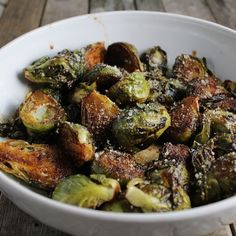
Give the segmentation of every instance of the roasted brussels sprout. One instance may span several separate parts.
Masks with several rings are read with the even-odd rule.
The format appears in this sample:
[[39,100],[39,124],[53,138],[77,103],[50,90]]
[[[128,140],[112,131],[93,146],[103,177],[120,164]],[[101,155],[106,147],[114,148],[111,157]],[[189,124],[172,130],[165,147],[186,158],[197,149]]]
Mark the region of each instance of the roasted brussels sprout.
[[174,107],[170,113],[171,119],[171,126],[169,130],[169,133],[174,142],[187,143],[196,131],[199,120],[199,110],[198,97],[194,97],[190,96],[185,98],[178,104]]
[[213,134],[229,133],[236,134],[236,114],[226,111],[220,109],[216,109],[214,110],[208,110],[204,112],[202,122],[202,127],[200,133],[196,135],[195,140],[196,142],[201,143],[206,143]]
[[98,42],[91,44],[87,46],[81,50],[83,54],[84,59],[83,59],[87,69],[89,70],[93,68],[96,65],[104,62],[104,59],[106,51],[105,49],[104,42]]
[[64,50],[52,58],[48,57],[44,57],[34,62],[24,70],[24,77],[34,83],[41,84],[49,84],[53,87],[59,88],[65,86],[70,88],[74,83],[76,81],[82,76],[85,70],[84,65],[81,61],[81,51],[74,51]]
[[224,80],[224,86],[230,93],[236,97],[236,83],[230,80],[226,80],[225,82]]
[[127,187],[127,191],[125,196],[128,201],[133,205],[136,207],[140,207],[144,212],[163,212],[170,211],[172,210],[170,201],[171,191],[167,188],[162,185],[157,185],[159,184],[152,183],[149,181],[138,178],[135,178],[128,183]]
[[106,53],[105,58],[105,63],[113,66],[117,66],[121,68],[123,68],[130,73],[131,73],[137,70],[142,71],[143,71],[143,66],[139,58],[138,52],[134,45],[124,42],[118,42],[110,45],[109,46]]
[[71,176],[65,179],[58,184],[53,193],[53,199],[66,203],[86,208],[96,208],[105,202],[111,201],[120,190],[119,184],[116,180],[108,178],[104,175],[91,175],[90,178],[84,175],[76,174],[78,175]]
[[71,94],[70,96],[70,100],[72,103],[80,105],[82,101],[82,99],[89,95],[93,90],[96,90],[97,86],[96,82],[93,83],[89,85],[90,84],[83,82],[85,83],[80,83],[78,87],[75,87],[75,88]]
[[82,100],[81,108],[82,124],[87,127],[90,132],[94,134],[95,139],[102,141],[107,135],[108,137],[108,129],[111,124],[116,117],[117,117],[120,112],[119,108],[106,96],[99,93],[95,91],[94,91],[84,98]]
[[236,113],[236,99],[233,97],[228,96],[224,94],[221,94],[217,95],[212,97],[212,98],[202,101],[202,104],[205,109],[207,108],[212,110],[217,108],[221,108],[220,109]]
[[134,155],[135,162],[142,165],[146,165],[152,162],[153,161],[158,160],[160,155],[160,147],[155,146],[157,145],[152,145],[147,148],[136,153]]
[[118,212],[122,213],[123,212],[135,212],[139,213],[142,212],[141,209],[137,208],[130,204],[128,200],[126,199],[120,199],[116,200],[111,201],[113,202],[108,202],[102,205],[103,206],[99,209],[105,211]]
[[205,77],[211,74],[205,64],[204,61],[196,57],[189,55],[185,54],[181,54],[183,55],[178,56],[175,61],[172,72],[173,72],[173,77],[180,80],[187,82],[191,81],[193,79],[198,78],[200,79]]
[[69,175],[72,174],[72,169],[70,165],[67,161],[63,159],[61,154],[57,147],[44,144],[29,144],[27,141],[11,139],[0,143],[0,169],[7,173],[11,174],[27,182],[27,183],[34,184],[41,188],[48,189],[53,189],[60,180]]
[[157,70],[161,71],[164,75],[167,69],[167,55],[165,51],[159,46],[155,46],[149,49],[143,54],[142,59],[145,64],[147,67],[148,71]]
[[106,91],[108,89],[114,84],[119,81],[122,77],[123,76],[121,71],[116,67],[111,66],[104,64],[99,64],[95,66],[86,74],[85,75],[83,80],[87,83],[89,84],[96,83],[97,87],[98,90],[102,92]]
[[153,138],[156,139],[160,137],[163,133],[170,125],[170,117],[165,107],[157,103],[151,103],[147,104],[139,104],[132,108],[125,108],[113,123],[112,128],[112,132],[115,138],[119,145],[123,148],[131,151],[136,145],[143,143],[149,139]]
[[133,73],[126,76],[111,87],[108,91],[107,96],[111,98],[115,103],[121,106],[127,105],[135,103],[144,103],[148,97],[149,96],[150,88],[150,82],[146,80],[144,74],[141,72],[133,72]]
[[52,129],[61,121],[65,120],[66,116],[65,117],[65,112],[64,110],[56,100],[51,96],[47,94],[40,90],[36,90],[36,91],[31,92],[27,95],[26,99],[19,109],[19,116],[23,123],[27,128],[30,132],[34,132],[39,133],[48,131]]
[[99,153],[96,153],[95,160],[93,161],[92,168],[93,171],[98,174],[104,174],[109,177],[116,179],[122,184],[126,183],[130,180],[137,177],[143,177],[144,175],[144,171],[141,167],[141,166],[136,163],[134,158],[131,154],[123,152],[112,150],[105,150]]
[[59,138],[63,148],[66,152],[73,160],[75,164],[79,166],[85,162],[93,160],[95,149],[93,142],[92,136],[89,132],[86,127],[83,126],[78,124],[68,122],[64,122],[59,128]]

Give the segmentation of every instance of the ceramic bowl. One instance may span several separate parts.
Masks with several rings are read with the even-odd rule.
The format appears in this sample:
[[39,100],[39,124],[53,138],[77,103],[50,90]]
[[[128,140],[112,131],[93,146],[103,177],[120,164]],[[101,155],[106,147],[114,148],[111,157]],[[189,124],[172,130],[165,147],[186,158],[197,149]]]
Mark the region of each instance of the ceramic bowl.
[[[140,52],[154,45],[159,45],[168,52],[169,65],[172,65],[176,56],[182,53],[190,54],[195,50],[199,57],[206,57],[212,70],[222,79],[235,79],[236,45],[236,32],[225,27],[202,20],[184,16],[162,13],[125,11],[127,12],[112,12],[80,16],[53,23],[28,33],[16,39],[0,49],[0,118],[4,119],[12,115],[18,106],[23,100],[28,88],[21,78],[22,69],[36,59],[44,55],[52,55],[65,48],[75,49],[97,41],[103,41],[107,44],[117,41],[125,41],[135,44]],[[0,172],[0,190],[21,209],[42,222],[72,235],[91,236],[117,236],[124,235],[129,236],[133,235],[138,236],[199,235],[211,232],[220,227],[236,220],[236,196],[212,204],[188,210],[176,212],[139,214],[135,213],[112,213],[80,208],[55,201],[41,195],[5,174]]]

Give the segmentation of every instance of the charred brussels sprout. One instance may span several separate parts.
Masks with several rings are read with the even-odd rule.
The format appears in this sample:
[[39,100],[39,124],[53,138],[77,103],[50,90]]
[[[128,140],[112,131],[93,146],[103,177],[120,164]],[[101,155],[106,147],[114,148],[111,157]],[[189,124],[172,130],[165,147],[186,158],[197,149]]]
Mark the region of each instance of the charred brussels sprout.
[[58,184],[53,193],[53,199],[66,203],[86,208],[96,208],[105,202],[111,201],[120,190],[119,184],[116,180],[104,177],[106,175],[91,175],[90,178],[84,175],[76,174],[78,175],[71,176],[65,179]]
[[202,122],[202,127],[200,133],[196,135],[195,140],[197,142],[202,143],[206,143],[212,135],[216,134],[227,133],[236,134],[236,115],[233,113],[219,109],[214,109],[216,110],[208,110],[204,112]]
[[105,174],[105,175],[110,177],[116,179],[122,184],[127,182],[133,178],[138,177],[143,177],[144,175],[144,170],[135,162],[134,157],[130,154],[123,152],[111,150],[106,150],[99,153],[97,153],[92,165],[92,170],[96,173],[101,174]]
[[82,124],[87,127],[90,132],[94,135],[95,139],[102,141],[108,136],[108,129],[111,124],[113,121],[118,115],[120,111],[116,104],[111,101],[108,97],[99,93],[95,91],[91,93],[86,97],[82,100],[81,108]]
[[136,105],[136,107],[124,109],[114,122],[113,121],[112,132],[118,143],[122,148],[130,150],[136,145],[140,144],[152,138],[156,139],[160,137],[163,133],[170,125],[170,117],[165,107],[159,104],[155,103],[156,104],[152,103],[148,104],[142,104]]
[[171,195],[171,191],[167,188],[162,185],[159,185],[146,180],[145,182],[144,180],[139,178],[135,178],[128,183],[127,187],[127,191],[125,196],[128,201],[133,205],[136,207],[140,207],[144,212],[163,212],[170,211],[172,210],[171,205],[171,203],[169,199]]
[[209,75],[209,73],[208,69],[205,64],[204,61],[196,57],[189,55],[184,54],[182,55],[177,57],[174,64],[173,69],[173,74],[174,78],[188,82],[195,78],[203,78]]
[[146,66],[149,71],[156,70],[160,70],[164,75],[167,69],[167,55],[165,51],[160,48],[162,47],[158,46],[154,46],[156,47],[153,47],[148,50],[143,54],[142,59]]
[[79,166],[85,162],[90,161],[93,159],[95,150],[93,143],[92,135],[89,132],[86,127],[83,126],[78,124],[68,122],[64,122],[59,128],[59,135],[60,141],[64,149],[68,155],[72,158],[75,163],[75,164]]
[[105,63],[110,65],[115,66],[122,68],[123,68],[130,73],[136,71],[136,70],[143,71],[143,66],[139,58],[138,52],[134,45],[124,42],[119,42],[109,45],[105,57]]
[[31,92],[27,95],[26,99],[19,109],[19,116],[23,123],[27,128],[30,132],[40,133],[42,132],[46,132],[52,129],[61,121],[65,120],[65,113],[63,109],[60,105],[54,98],[40,90],[35,90],[37,91]]
[[119,81],[122,77],[122,73],[117,67],[113,67],[108,65],[102,64],[98,64],[87,73],[84,77],[84,81],[89,84],[96,83],[97,87],[98,90],[103,92],[108,89],[114,84]]
[[169,130],[170,135],[172,139],[176,142],[187,143],[196,131],[199,119],[199,110],[198,97],[185,97],[180,103],[176,105],[170,113],[171,119],[171,126]]
[[69,175],[72,174],[72,169],[70,165],[64,160],[60,152],[57,147],[44,144],[29,144],[27,141],[11,139],[0,143],[0,169],[21,179],[28,183],[33,184],[41,188],[48,189],[53,189],[60,180]]
[[144,74],[141,72],[133,72],[133,73],[126,76],[121,80],[112,86],[108,91],[107,95],[117,104],[121,106],[122,106],[135,103],[144,103],[148,97],[149,96],[150,88],[150,82],[146,80]]
[[70,95],[70,99],[72,103],[80,105],[82,101],[82,99],[89,95],[93,90],[96,90],[97,86],[97,84],[95,82],[89,85],[88,83],[84,82],[85,83],[80,83],[78,87],[76,87]]
[[24,72],[25,78],[29,80],[34,83],[45,84],[49,84],[53,87],[57,87],[59,88],[63,86],[70,87],[74,84],[75,81],[81,77],[85,70],[84,65],[81,61],[81,51],[74,51],[64,50],[57,55],[51,58],[47,57],[44,57],[36,61],[26,68]]

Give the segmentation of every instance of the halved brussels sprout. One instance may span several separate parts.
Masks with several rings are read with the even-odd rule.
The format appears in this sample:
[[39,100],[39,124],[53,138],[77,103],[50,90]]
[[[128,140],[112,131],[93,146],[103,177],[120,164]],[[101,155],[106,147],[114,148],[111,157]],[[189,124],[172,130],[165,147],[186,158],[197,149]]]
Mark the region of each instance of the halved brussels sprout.
[[84,175],[76,174],[78,175],[71,176],[63,180],[58,184],[53,193],[52,198],[59,201],[70,204],[85,208],[96,208],[105,202],[111,201],[120,190],[119,184],[116,180],[108,178],[104,175],[91,175],[90,178]]
[[236,83],[235,82],[230,80],[226,80],[225,82],[224,80],[224,87],[232,94],[236,97]]
[[159,46],[155,46],[149,49],[143,54],[142,59],[145,64],[147,67],[148,71],[157,70],[161,71],[164,75],[167,69],[167,55],[165,51]]
[[11,139],[0,143],[0,169],[5,172],[13,175],[25,181],[36,185],[41,188],[47,189],[51,189],[55,187],[58,182],[65,177],[72,174],[72,169],[70,165],[63,159],[61,154],[57,147],[44,144],[29,144],[27,141]]
[[80,50],[82,51],[84,55],[84,59],[83,59],[87,69],[89,70],[93,68],[96,65],[104,62],[104,59],[106,51],[105,49],[104,42],[98,42],[91,44]]
[[135,212],[139,213],[142,211],[138,208],[137,208],[130,204],[128,200],[126,199],[120,199],[116,200],[111,201],[113,202],[108,202],[103,205],[101,205],[103,206],[99,209],[104,211],[119,212]]
[[220,109],[216,109],[214,110],[206,110],[203,115],[202,123],[202,127],[200,133],[196,135],[195,140],[197,142],[201,143],[205,143],[208,141],[212,134],[216,134],[229,133],[236,134],[236,114],[226,111]]
[[115,103],[121,106],[124,105],[136,103],[144,103],[148,97],[150,92],[150,82],[146,80],[144,74],[141,72],[134,72],[131,74],[126,75],[123,79],[119,81],[111,87],[108,91],[107,96],[111,98]]
[[23,123],[27,128],[30,132],[40,133],[41,132],[45,132],[50,130],[54,128],[60,121],[64,121],[65,119],[65,111],[55,99],[49,95],[40,90],[36,90],[36,91],[31,92],[27,95],[26,99],[19,109],[19,116]]
[[85,66],[81,60],[81,51],[74,51],[64,50],[55,56],[50,58],[51,57],[44,57],[34,62],[24,70],[24,77],[34,83],[45,84],[49,84],[54,87],[58,87],[59,88],[63,86],[63,85],[70,88],[74,83],[76,81],[82,76],[85,70]]
[[199,120],[199,110],[198,97],[194,97],[190,96],[185,98],[178,104],[174,107],[170,113],[171,119],[171,126],[169,130],[170,135],[171,139],[177,142],[183,143],[187,143],[196,131]]
[[113,123],[112,128],[112,132],[119,145],[123,148],[131,151],[135,146],[144,142],[151,138],[156,139],[160,137],[163,133],[170,125],[170,117],[165,107],[157,103],[151,103],[147,104],[139,104],[132,108],[125,108]]
[[92,165],[92,169],[95,173],[100,174],[104,174],[109,177],[116,179],[122,184],[126,183],[130,180],[137,177],[143,177],[144,175],[144,171],[141,167],[141,166],[136,163],[134,158],[131,154],[123,152],[112,150],[105,150],[99,153],[96,153],[95,158]]
[[81,125],[73,123],[67,122],[64,123],[59,126],[59,138],[63,148],[66,152],[73,160],[75,164],[79,166],[85,162],[90,161],[93,159],[95,151],[95,146],[94,148],[92,136],[87,129],[87,128]]
[[184,54],[182,54],[176,58],[173,68],[173,74],[174,78],[188,82],[195,78],[203,78],[211,74],[206,66],[204,61],[196,57],[190,55]]
[[105,63],[113,66],[117,66],[121,68],[123,68],[130,73],[136,71],[136,70],[143,71],[143,66],[139,58],[138,52],[134,45],[124,42],[119,42],[109,45],[105,57]]
[[82,99],[89,95],[92,91],[97,89],[97,85],[96,82],[93,83],[89,85],[88,83],[84,82],[85,83],[80,83],[78,87],[75,87],[75,88],[71,94],[70,97],[70,99],[72,103],[80,105],[82,101]]
[[186,191],[182,188],[181,187],[177,187],[173,192],[173,204],[172,208],[176,211],[187,209],[190,209],[191,207],[191,201],[189,196]]
[[104,64],[98,64],[92,68],[84,77],[84,81],[89,84],[96,83],[97,87],[98,90],[103,92],[110,88],[112,85],[119,81],[122,77],[123,76],[121,71],[116,67]]
[[154,145],[149,146],[149,147],[134,154],[134,158],[136,163],[143,165],[147,165],[149,163],[159,159],[160,153],[160,147],[158,147],[155,145]]
[[117,117],[120,112],[119,108],[106,96],[101,94],[96,91],[91,92],[89,95],[82,99],[81,108],[82,124],[87,127],[90,132],[94,135],[95,139],[99,140],[103,140],[107,135],[108,137],[108,129],[111,124],[116,117]]
[[125,196],[128,201],[133,205],[136,207],[140,207],[144,212],[163,212],[170,211],[172,210],[170,201],[171,191],[167,188],[161,185],[155,184],[145,180],[139,178],[135,178],[128,183],[127,187],[127,191]]

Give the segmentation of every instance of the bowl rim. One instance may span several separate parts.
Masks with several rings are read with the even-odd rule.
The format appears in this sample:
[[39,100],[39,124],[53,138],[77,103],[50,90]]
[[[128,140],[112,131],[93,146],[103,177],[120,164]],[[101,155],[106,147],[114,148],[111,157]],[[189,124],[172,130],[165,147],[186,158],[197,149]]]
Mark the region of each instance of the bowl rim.
[[[83,208],[67,204],[57,201],[35,192],[19,183],[18,181],[13,179],[0,171],[0,180],[11,188],[17,190],[19,194],[35,202],[39,202],[44,205],[51,208],[57,209],[64,212],[73,213],[74,215],[83,216],[89,218],[99,219],[108,221],[129,222],[141,222],[145,223],[158,222],[170,222],[199,218],[218,213],[231,208],[236,205],[236,195],[214,203],[185,210],[160,213],[120,213],[103,211]],[[0,54],[16,42],[23,40],[32,34],[41,32],[50,27],[68,23],[78,19],[114,15],[157,15],[161,17],[171,18],[179,20],[186,20],[192,23],[201,24],[232,34],[236,35],[236,31],[232,29],[213,22],[194,17],[171,13],[152,11],[138,11],[133,10],[129,11],[115,11],[95,13],[76,16],[57,21],[35,29],[28,32],[16,38],[0,48]],[[4,193],[8,196],[7,192],[1,191]]]

